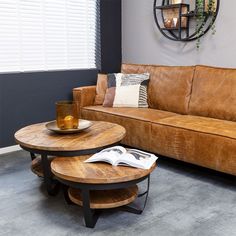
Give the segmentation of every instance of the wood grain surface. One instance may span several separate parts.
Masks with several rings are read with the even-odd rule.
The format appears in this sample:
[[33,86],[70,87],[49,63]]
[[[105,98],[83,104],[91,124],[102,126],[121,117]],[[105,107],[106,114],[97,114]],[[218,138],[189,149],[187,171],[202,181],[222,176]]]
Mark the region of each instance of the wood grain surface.
[[48,130],[45,126],[46,123],[41,123],[28,126],[21,129],[15,133],[15,139],[17,143],[25,147],[33,149],[52,151],[75,151],[92,149],[99,148],[116,143],[122,140],[126,133],[125,128],[119,125],[113,123],[98,121],[93,121],[93,125],[87,129],[83,132],[76,134],[57,134],[53,132]]
[[90,155],[84,155],[86,156],[72,157],[59,157],[54,159],[51,163],[51,169],[54,175],[62,179],[80,183],[99,184],[114,183],[125,182],[141,178],[151,173],[156,166],[155,162],[152,167],[148,170],[141,169],[124,166],[113,166],[107,163],[102,162],[92,163],[86,163],[83,161],[90,157]]
[[[138,194],[138,189],[137,185],[128,188],[109,190],[94,190],[90,191],[90,208],[95,209],[100,209],[113,208],[129,204],[135,200]],[[83,206],[81,192],[81,190],[72,188],[68,188],[68,194],[71,201],[78,205]]]
[[[35,158],[31,163],[31,170],[32,172],[40,177],[44,177],[43,170],[42,166],[41,157],[39,157],[39,156]],[[50,163],[54,158],[55,157],[50,157],[48,159]]]

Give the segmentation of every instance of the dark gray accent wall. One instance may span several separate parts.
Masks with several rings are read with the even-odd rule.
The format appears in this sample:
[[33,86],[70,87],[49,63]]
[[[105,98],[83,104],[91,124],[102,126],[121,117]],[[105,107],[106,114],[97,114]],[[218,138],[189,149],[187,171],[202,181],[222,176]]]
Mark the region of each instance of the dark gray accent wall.
[[120,72],[121,60],[121,56],[122,58],[121,51],[121,0],[101,0],[101,48],[102,52],[101,63],[101,72],[105,73],[116,72]]
[[97,70],[78,70],[74,71],[65,71],[43,72],[29,73],[7,74],[0,74],[0,81],[1,94],[0,105],[0,123],[1,127],[0,138],[0,147],[14,145],[14,136],[15,131],[24,126],[35,123],[55,119],[55,102],[59,100],[65,100],[72,99],[72,89],[76,87],[95,84],[96,80]]
[[[55,102],[59,100],[72,99],[72,89],[76,87],[96,84],[97,70],[76,70],[72,71],[59,71],[45,72],[23,73],[0,74],[0,148],[16,144],[14,143],[14,132],[27,125],[31,124],[55,119]],[[101,63],[103,72],[115,72],[120,69],[121,57],[121,0],[101,0]]]

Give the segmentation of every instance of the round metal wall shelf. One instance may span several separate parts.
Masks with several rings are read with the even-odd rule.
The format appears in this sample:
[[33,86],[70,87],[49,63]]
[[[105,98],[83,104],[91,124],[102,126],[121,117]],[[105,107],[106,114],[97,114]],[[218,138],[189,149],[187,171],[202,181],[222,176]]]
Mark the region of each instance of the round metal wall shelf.
[[[187,42],[188,41],[192,41],[198,39],[208,32],[213,26],[215,21],[218,14],[220,4],[220,0],[202,0],[202,5],[200,11],[197,6],[198,0],[187,0],[183,3],[171,4],[177,2],[174,0],[154,0],[154,4],[153,8],[154,16],[155,21],[158,28],[163,35],[170,40]],[[209,8],[209,3],[212,5]]]

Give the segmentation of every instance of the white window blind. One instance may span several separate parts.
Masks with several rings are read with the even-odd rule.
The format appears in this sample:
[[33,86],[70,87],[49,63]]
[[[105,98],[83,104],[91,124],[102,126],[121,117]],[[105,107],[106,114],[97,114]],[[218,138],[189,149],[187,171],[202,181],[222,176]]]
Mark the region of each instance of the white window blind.
[[68,69],[95,68],[99,44],[98,29],[99,31],[99,7],[98,0],[0,0],[0,72],[29,71],[36,71],[59,70]]

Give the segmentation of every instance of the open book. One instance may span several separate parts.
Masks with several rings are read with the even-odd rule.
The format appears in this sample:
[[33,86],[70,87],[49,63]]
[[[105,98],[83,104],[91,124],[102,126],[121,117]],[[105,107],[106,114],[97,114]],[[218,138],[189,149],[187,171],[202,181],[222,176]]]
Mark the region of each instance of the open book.
[[120,146],[116,146],[108,148],[107,148],[95,154],[86,160],[84,161],[87,162],[107,162],[115,166],[120,165],[130,166],[133,167],[145,169],[150,169],[154,162],[158,159],[155,155],[135,149],[125,149],[124,147]]

